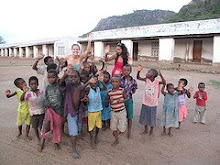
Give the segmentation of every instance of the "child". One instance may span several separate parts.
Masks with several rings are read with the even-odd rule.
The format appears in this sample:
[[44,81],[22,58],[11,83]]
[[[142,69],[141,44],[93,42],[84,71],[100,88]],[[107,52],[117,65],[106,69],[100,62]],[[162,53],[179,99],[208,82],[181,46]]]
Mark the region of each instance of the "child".
[[196,123],[200,120],[201,125],[202,124],[205,124],[205,115],[206,109],[207,93],[204,91],[205,87],[205,83],[202,82],[198,84],[198,89],[200,90],[196,92],[194,96],[194,99],[196,99],[196,104],[194,118],[193,122]]
[[160,91],[160,84],[166,85],[166,82],[161,73],[159,71],[159,76],[161,77],[161,81],[155,78],[158,76],[158,71],[154,69],[150,69],[146,75],[146,78],[142,78],[140,77],[140,73],[142,69],[142,68],[141,64],[137,69],[138,70],[137,75],[137,79],[145,82],[145,89],[142,106],[140,116],[139,122],[140,124],[145,126],[144,132],[141,134],[148,134],[148,125],[151,127],[149,135],[152,135],[153,133],[153,129],[156,124],[156,117],[158,102]]
[[54,70],[49,70],[48,73],[48,80],[49,84],[46,89],[45,94],[45,100],[44,105],[46,108],[46,114],[43,125],[41,133],[42,135],[42,141],[41,145],[38,149],[39,152],[42,152],[44,146],[45,140],[48,134],[49,134],[51,130],[53,134],[53,141],[55,149],[55,150],[59,150],[60,148],[59,141],[60,143],[61,137],[61,127],[62,123],[63,107],[63,97],[59,86],[57,81],[58,77],[57,76],[57,72]]
[[178,87],[176,88],[176,92],[177,91],[179,96],[178,97],[178,104],[179,108],[178,106],[179,112],[179,127],[176,129],[180,129],[181,122],[186,118],[188,114],[187,109],[185,103],[185,98],[186,94],[188,98],[190,98],[191,96],[191,94],[192,88],[188,89],[190,90],[185,89],[185,88],[188,83],[188,82],[185,78],[181,78],[178,83]]
[[165,97],[164,96],[164,101],[162,117],[161,124],[163,128],[163,131],[162,136],[166,135],[166,129],[168,129],[168,134],[171,138],[173,136],[171,132],[171,131],[173,127],[176,128],[178,127],[178,93],[176,92],[173,84],[169,83],[166,88],[167,88],[167,92],[164,91],[165,86],[163,84],[161,91],[161,92]]
[[26,138],[29,140],[33,139],[29,136],[29,132],[31,123],[31,119],[29,111],[27,102],[22,101],[20,100],[21,96],[22,95],[24,91],[23,91],[27,86],[25,81],[21,78],[16,78],[18,79],[15,79],[14,83],[17,88],[19,88],[16,92],[12,93],[11,92],[10,90],[6,90],[6,92],[5,93],[7,98],[9,98],[16,95],[18,100],[18,106],[17,113],[18,111],[17,118],[17,123],[19,132],[17,136],[18,139],[22,134],[22,126],[25,122],[26,126]]
[[99,82],[99,86],[101,90],[102,88],[101,93],[101,97],[103,110],[102,111],[101,116],[103,123],[103,130],[105,130],[109,128],[110,128],[111,111],[111,107],[106,102],[108,91],[113,88],[112,84],[110,82],[110,74],[106,71],[104,71],[103,74],[103,80],[100,80]]
[[[88,96],[89,100],[88,109],[88,130],[90,134],[91,146],[93,149],[98,142],[98,135],[99,131],[102,127],[101,114],[102,109],[103,111],[101,96],[100,92],[100,88],[98,86],[98,82],[96,78],[95,78],[91,81],[90,82],[90,87]],[[96,128],[95,133],[95,137],[94,134],[94,129]]]
[[123,67],[123,70],[124,76],[122,76],[121,81],[121,87],[124,88],[125,91],[127,95],[128,100],[125,102],[126,112],[127,110],[128,126],[128,132],[127,137],[130,138],[131,134],[132,121],[133,117],[133,101],[132,94],[134,94],[137,88],[137,83],[135,79],[130,75],[132,71],[132,69],[131,65],[127,64]]
[[111,118],[111,123],[110,127],[113,131],[113,135],[115,139],[115,140],[112,145],[113,147],[119,144],[118,136],[120,132],[121,133],[122,133],[126,131],[127,121],[127,117],[126,119],[127,114],[125,109],[125,105],[124,102],[127,101],[126,96],[126,94],[123,88],[120,88],[121,82],[120,84],[121,80],[120,77],[114,76],[113,78],[112,76],[112,81],[113,89],[112,89],[108,91],[107,102],[110,103],[112,109]]
[[[64,94],[65,98],[64,115],[66,117],[67,117],[68,126],[69,134],[71,141],[73,152],[73,156],[74,158],[78,158],[80,157],[79,153],[76,148],[76,138],[80,129],[80,124],[82,121],[82,111],[80,111],[80,102],[81,98],[80,97],[82,92],[88,84],[90,82],[85,83],[84,85],[80,85],[80,80],[79,73],[68,66],[66,73],[65,72],[59,83],[61,86],[65,85]],[[66,78],[70,79],[67,81],[65,81]]]
[[30,90],[27,89],[29,88],[25,88],[23,93],[21,96],[20,100],[23,101],[27,101],[31,118],[32,123],[32,127],[33,127],[38,140],[38,144],[40,145],[40,137],[38,129],[41,130],[42,124],[43,124],[45,108],[44,107],[44,102],[45,98],[44,96],[44,92],[38,89],[38,84],[39,86],[38,79],[38,78],[34,76],[33,76],[29,78],[29,82]]

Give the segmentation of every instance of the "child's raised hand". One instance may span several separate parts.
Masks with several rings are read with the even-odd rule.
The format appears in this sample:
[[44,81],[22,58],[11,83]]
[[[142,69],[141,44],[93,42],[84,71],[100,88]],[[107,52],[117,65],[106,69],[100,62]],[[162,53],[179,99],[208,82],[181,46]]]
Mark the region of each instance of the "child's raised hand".
[[138,65],[137,68],[138,73],[139,72],[143,69],[142,65]]
[[162,74],[160,70],[158,70],[158,75],[161,76],[162,76]]
[[41,54],[38,55],[37,59],[39,60],[43,59],[45,55],[41,53]]
[[11,91],[10,90],[6,90],[5,93],[6,97],[10,95],[11,93]]
[[73,66],[72,65],[68,65],[67,68],[66,73],[68,76],[72,74],[73,72]]
[[95,77],[94,77],[90,79],[89,82],[90,83],[96,83],[97,82],[97,78]]
[[105,49],[105,52],[106,54],[110,52],[110,45],[107,45]]
[[188,90],[189,93],[192,93],[193,91],[193,87],[190,87]]
[[92,41],[93,39],[93,34],[91,33],[89,33],[88,37],[88,41]]

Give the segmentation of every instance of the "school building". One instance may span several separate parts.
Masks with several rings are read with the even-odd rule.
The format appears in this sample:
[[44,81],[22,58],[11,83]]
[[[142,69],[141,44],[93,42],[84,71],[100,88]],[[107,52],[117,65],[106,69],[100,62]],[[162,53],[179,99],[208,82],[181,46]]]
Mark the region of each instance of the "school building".
[[[162,61],[190,63],[200,63],[211,64],[220,63],[220,19],[208,19],[210,20],[205,20],[185,22],[174,23],[153,25],[132,27],[108,30],[93,32],[93,39],[92,48],[93,52],[96,57],[103,57],[105,47],[110,44],[111,47],[111,52],[114,53],[118,42],[124,43],[127,47],[130,55],[134,61]],[[42,52],[47,55],[55,55],[64,56],[70,53],[71,44],[78,42],[81,46],[83,52],[86,48],[87,44],[87,38],[74,38],[70,37],[59,39],[47,40],[7,45],[0,45],[0,56],[36,57],[39,52]]]

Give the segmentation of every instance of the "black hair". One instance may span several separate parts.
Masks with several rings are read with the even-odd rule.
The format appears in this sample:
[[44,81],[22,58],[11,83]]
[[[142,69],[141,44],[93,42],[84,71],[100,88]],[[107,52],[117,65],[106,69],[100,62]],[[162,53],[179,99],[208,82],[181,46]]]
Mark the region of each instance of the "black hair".
[[54,64],[49,65],[47,68],[47,73],[49,70],[53,70],[51,69],[56,70],[57,68],[57,64],[54,63]]
[[183,81],[184,82],[184,86],[187,86],[188,82],[185,78],[182,78],[178,81]]
[[85,61],[83,62],[83,66],[88,65],[90,65],[89,62]]
[[48,56],[44,58],[44,63],[46,64],[50,58],[53,58],[50,56]]
[[198,88],[200,85],[204,85],[205,87],[205,83],[201,82],[198,84]]
[[18,86],[19,85],[21,80],[24,80],[21,78],[17,78],[14,80],[14,84],[17,88]]
[[175,86],[171,83],[167,83],[166,87],[167,89],[172,86]]
[[123,66],[125,67],[129,67],[131,72],[132,70],[132,66],[130,64],[126,64],[126,65]]
[[[128,64],[128,56],[129,54],[127,48],[124,43],[119,43],[116,45],[122,49],[122,55],[121,53],[123,61],[123,66],[127,64]],[[115,63],[116,63],[120,55],[118,53],[116,54]]]
[[[94,64],[93,63],[90,67],[90,72],[93,73],[96,71],[97,73],[98,70],[96,65]],[[95,69],[96,69],[96,70],[95,71]]]
[[49,71],[48,69],[48,74],[54,74],[55,77],[59,76],[58,75],[56,71],[57,70],[51,69]]
[[158,75],[158,71],[155,69],[150,69],[149,72],[152,72],[154,74],[154,78],[156,78]]
[[72,50],[74,46],[77,46],[80,50],[80,46],[77,44],[73,44],[71,47]]
[[31,76],[29,79],[29,85],[31,81],[36,81],[38,85],[39,82],[37,77],[35,76]]
[[103,73],[103,75],[108,75],[109,79],[111,79],[111,77],[110,73],[105,70]]
[[80,79],[80,75],[78,71],[77,70],[73,70],[74,73],[75,71],[77,75]]

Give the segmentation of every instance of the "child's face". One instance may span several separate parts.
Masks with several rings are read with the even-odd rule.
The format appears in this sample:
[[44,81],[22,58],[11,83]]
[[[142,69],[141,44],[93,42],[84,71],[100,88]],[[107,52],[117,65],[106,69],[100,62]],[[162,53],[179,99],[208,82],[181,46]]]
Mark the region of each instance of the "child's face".
[[129,76],[131,72],[131,68],[127,66],[125,66],[124,65],[123,70],[125,76]]
[[88,81],[88,78],[85,76],[87,75],[81,74],[80,77],[81,82],[84,84]]
[[46,66],[51,66],[49,65],[54,64],[54,62],[53,58],[50,58],[48,59],[46,64],[48,65]]
[[203,92],[205,89],[205,85],[203,84],[199,84],[198,88],[199,90],[199,91]]
[[185,82],[181,80],[178,82],[178,87],[181,88],[185,87]]
[[103,78],[104,83],[107,83],[105,84],[109,83],[109,75],[108,74],[104,74],[104,80]]
[[52,73],[48,73],[48,76],[47,76],[49,84],[51,85],[55,84],[57,79],[56,75]]
[[35,80],[31,80],[29,84],[30,87],[32,91],[36,91],[38,87],[38,82]]
[[20,79],[18,86],[17,87],[22,90],[23,90],[23,88],[27,86],[26,82],[22,79],[21,81]]
[[148,71],[146,75],[146,79],[147,78],[152,80],[155,79],[155,76],[152,71]]
[[117,46],[116,51],[120,56],[122,53],[122,48],[118,46]]
[[169,87],[167,88],[168,94],[169,92],[172,96],[174,94],[175,90],[174,86],[173,85],[169,85]]
[[114,89],[115,89],[119,88],[120,84],[120,82],[119,78],[112,78],[112,85]]
[[79,48],[80,47],[76,45],[72,47],[72,54],[74,55],[78,55],[80,50]]
[[96,89],[98,85],[97,82],[97,80],[94,80],[94,81],[90,83],[90,85],[92,89]]
[[94,65],[92,65],[91,68],[91,72],[94,74],[96,74],[98,71],[96,66]]
[[88,64],[87,63],[84,67],[84,69],[86,72],[90,72],[90,65]]

